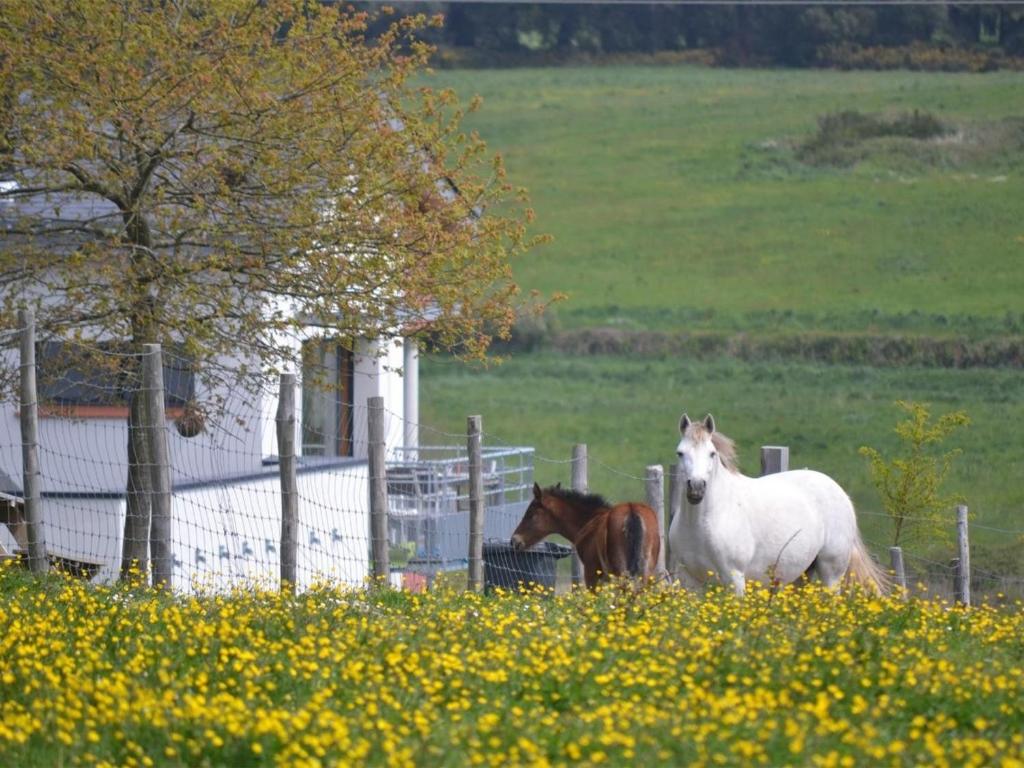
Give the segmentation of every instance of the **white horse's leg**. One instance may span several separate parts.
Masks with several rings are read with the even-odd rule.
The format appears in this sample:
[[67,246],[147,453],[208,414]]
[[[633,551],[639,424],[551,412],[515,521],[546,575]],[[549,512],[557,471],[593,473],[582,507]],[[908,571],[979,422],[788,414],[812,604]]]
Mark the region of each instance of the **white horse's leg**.
[[846,564],[835,558],[830,559],[823,559],[817,562],[813,570],[824,586],[832,590],[836,590],[841,586],[842,579],[846,572],[848,564],[848,557]]
[[681,587],[687,591],[698,592],[702,590],[704,586],[700,581],[692,576],[687,569],[680,565],[677,570],[670,573],[671,577],[678,582]]
[[745,593],[745,576],[742,571],[735,569],[731,569],[729,572],[729,578],[728,580],[731,584],[737,597],[742,597]]

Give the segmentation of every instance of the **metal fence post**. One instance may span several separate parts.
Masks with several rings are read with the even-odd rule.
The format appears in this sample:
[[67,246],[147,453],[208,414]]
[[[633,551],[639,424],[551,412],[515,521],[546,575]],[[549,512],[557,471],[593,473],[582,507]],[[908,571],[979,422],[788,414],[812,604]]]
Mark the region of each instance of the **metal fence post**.
[[21,329],[20,352],[20,424],[22,439],[24,509],[28,551],[28,563],[32,573],[45,573],[49,567],[42,522],[38,429],[38,409],[36,379],[35,330],[34,313],[30,310],[19,310],[18,318]]
[[657,566],[657,572],[659,576],[665,572],[666,554],[666,536],[664,490],[664,468],[660,465],[646,466],[646,491],[647,503],[655,512],[658,521],[660,545]]
[[373,561],[372,566],[372,575],[377,586],[386,586],[390,577],[388,529],[388,505],[385,454],[384,397],[376,396],[368,398],[368,464],[369,480],[371,549]]
[[[588,493],[588,456],[586,444],[574,444],[572,451],[572,465],[571,488],[581,493]],[[583,566],[574,545],[571,566],[571,584],[575,587],[584,583]]]
[[483,557],[484,503],[482,468],[482,419],[480,415],[467,416],[467,439],[469,482],[469,541],[467,590],[477,592],[482,591],[484,579]]
[[146,437],[150,458],[150,499],[151,517],[149,543],[152,568],[152,583],[154,587],[171,587],[173,574],[173,558],[171,544],[171,498],[170,467],[166,428],[162,353],[160,344],[144,344],[143,365],[143,383],[145,403]]
[[278,406],[275,420],[277,433],[278,453],[281,494],[281,534],[280,579],[282,589],[294,591],[297,579],[297,539],[298,505],[296,455],[296,403],[295,399],[296,377],[294,373],[282,373],[279,379],[279,389]]
[[971,603],[970,580],[970,562],[968,532],[968,507],[964,505],[957,505],[957,514],[958,568],[956,572],[956,580],[955,599],[968,607]]
[[789,467],[789,450],[788,446],[761,446],[761,476],[765,475],[788,471]]

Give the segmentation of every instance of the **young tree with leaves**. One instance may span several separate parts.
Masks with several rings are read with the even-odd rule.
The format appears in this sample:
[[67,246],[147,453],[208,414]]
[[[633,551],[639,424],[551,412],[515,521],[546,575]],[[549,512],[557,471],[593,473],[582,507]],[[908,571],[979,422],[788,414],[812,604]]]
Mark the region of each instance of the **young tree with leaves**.
[[[480,138],[460,132],[463,111],[454,94],[416,85],[431,50],[416,35],[438,19],[397,17],[372,39],[367,33],[372,16],[343,7],[297,0],[167,0],[155,3],[97,1],[7,0],[0,7],[0,97],[5,107],[0,142],[0,314],[8,328],[22,305],[34,307],[42,333],[59,338],[121,340],[134,349],[148,342],[181,347],[200,372],[228,356],[248,360],[268,371],[295,358],[296,347],[279,341],[313,324],[344,340],[414,333],[469,357],[483,355],[492,336],[507,333],[514,316],[509,260],[531,246],[524,195],[509,185],[499,156],[489,158]],[[129,500],[123,568],[145,560],[149,519],[139,397],[129,406]]]
[[887,459],[875,448],[863,446],[859,452],[869,460],[872,479],[881,496],[883,507],[893,523],[893,546],[898,546],[911,534],[947,537],[953,521],[952,509],[961,499],[958,495],[944,493],[942,486],[960,449],[942,451],[943,441],[957,429],[969,425],[970,419],[964,411],[946,412],[933,421],[927,404],[897,400],[897,404],[909,417],[898,422],[894,430],[900,441],[901,451]]

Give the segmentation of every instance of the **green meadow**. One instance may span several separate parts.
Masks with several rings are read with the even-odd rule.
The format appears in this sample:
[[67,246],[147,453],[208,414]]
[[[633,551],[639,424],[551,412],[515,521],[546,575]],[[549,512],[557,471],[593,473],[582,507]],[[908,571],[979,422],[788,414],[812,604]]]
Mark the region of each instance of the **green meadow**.
[[[451,86],[465,98],[480,93],[484,106],[467,123],[505,156],[512,180],[529,188],[539,231],[554,239],[514,265],[522,288],[569,294],[549,315],[547,327],[563,334],[598,328],[637,332],[779,335],[816,333],[1019,340],[1024,334],[1024,80],[1020,73],[950,74],[898,72],[765,71],[666,67],[597,67],[442,72],[431,83]],[[1024,531],[1024,445],[1016,428],[1024,416],[1024,383],[1020,369],[980,367],[966,370],[821,364],[770,357],[762,362],[661,355],[567,355],[512,350],[503,366],[469,370],[442,357],[426,361],[422,383],[424,421],[450,433],[462,430],[466,413],[480,413],[493,440],[537,446],[540,482],[568,481],[567,457],[574,441],[591,447],[591,487],[616,499],[642,495],[645,464],[672,462],[679,414],[714,412],[722,430],[740,440],[746,470],[758,471],[758,445],[788,444],[794,465],[821,468],[850,489],[871,540],[883,545],[887,533],[859,446],[893,449],[897,399],[932,402],[934,412],[965,409],[975,423],[951,442],[964,450],[948,488],[964,494],[979,523]],[[939,119],[944,133],[930,139],[885,136],[841,143],[810,161],[802,150],[815,137],[821,116],[849,110],[892,120],[916,110]],[[994,543],[1019,545],[1019,539],[990,531]]]
[[[528,187],[537,213],[537,230],[552,234],[555,240],[515,266],[523,287],[569,293],[558,314],[567,325],[626,324],[658,328],[686,328],[698,323],[730,327],[750,315],[772,310],[789,311],[852,328],[914,311],[947,319],[938,326],[946,330],[964,315],[1001,316],[1022,311],[1024,238],[1020,201],[1024,195],[1024,133],[1013,118],[1024,118],[1024,75],[1015,72],[978,75],[897,72],[757,71],[671,67],[600,67],[448,72],[434,78],[465,96],[480,93],[484,106],[469,122],[507,161],[511,179]],[[898,113],[927,110],[959,131],[945,140],[900,147],[900,141],[871,141],[864,160],[851,168],[817,167],[796,162],[791,145],[813,135],[819,116],[843,110]],[[997,129],[1008,121],[1016,128],[1008,138]]]
[[[679,417],[684,409],[697,418],[712,410],[719,429],[738,441],[742,468],[749,474],[758,474],[760,445],[789,445],[792,467],[811,466],[840,479],[863,513],[864,532],[878,544],[887,543],[888,530],[871,483],[866,462],[857,449],[866,444],[887,452],[898,447],[891,426],[904,415],[892,403],[909,395],[932,404],[935,412],[962,408],[971,415],[974,423],[951,441],[963,450],[948,486],[963,493],[981,524],[1024,529],[1024,486],[1015,479],[1024,476],[1024,455],[1010,425],[1024,423],[1024,391],[1019,370],[963,370],[878,368],[787,363],[746,363],[728,359],[706,362],[659,358],[636,359],[620,356],[562,356],[544,353],[516,356],[486,371],[474,371],[436,358],[425,365],[422,374],[425,421],[449,433],[432,437],[452,439],[465,425],[465,412],[482,414],[487,443],[535,446],[537,452],[536,479],[543,484],[570,481],[569,459],[574,442],[588,444],[590,487],[614,499],[643,498],[645,466],[674,462]],[[1006,536],[994,534],[987,539],[1007,543]]]

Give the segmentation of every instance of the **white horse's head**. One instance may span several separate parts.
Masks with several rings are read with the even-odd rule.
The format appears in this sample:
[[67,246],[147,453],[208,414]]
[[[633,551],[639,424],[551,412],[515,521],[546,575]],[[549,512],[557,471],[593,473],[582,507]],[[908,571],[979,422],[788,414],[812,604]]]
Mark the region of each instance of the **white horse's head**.
[[721,463],[717,448],[712,438],[715,431],[715,426],[713,416],[709,413],[702,422],[694,422],[684,413],[680,420],[679,428],[682,437],[677,447],[680,468],[683,476],[685,494],[689,502],[695,505],[701,502],[714,475]]

